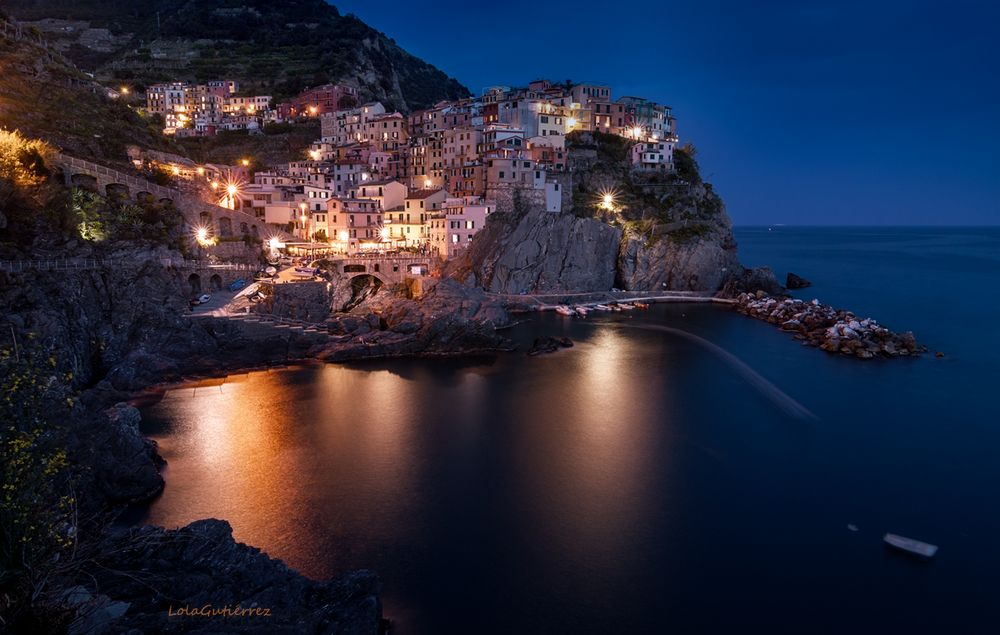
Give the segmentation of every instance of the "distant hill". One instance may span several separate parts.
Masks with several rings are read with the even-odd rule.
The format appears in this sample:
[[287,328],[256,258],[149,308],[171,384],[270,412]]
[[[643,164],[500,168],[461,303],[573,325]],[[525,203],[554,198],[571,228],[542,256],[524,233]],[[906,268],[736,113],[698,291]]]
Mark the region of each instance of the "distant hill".
[[357,85],[365,99],[386,101],[387,106],[406,111],[426,107],[440,100],[466,97],[470,92],[457,81],[400,48],[395,42],[352,15],[341,15],[336,8],[321,0],[30,0],[4,0],[4,8],[20,20],[37,26],[69,58],[82,68],[95,73],[99,79],[142,85],[161,81],[233,78],[241,81],[244,89],[281,98],[290,96],[309,86],[346,80]]
[[106,96],[107,90],[78,69],[61,55],[48,49],[29,33],[19,38],[4,29],[0,12],[0,128],[19,130],[27,137],[43,139],[75,155],[120,161],[125,160],[125,148],[129,143],[159,149],[171,149],[170,143],[156,129],[125,105]]

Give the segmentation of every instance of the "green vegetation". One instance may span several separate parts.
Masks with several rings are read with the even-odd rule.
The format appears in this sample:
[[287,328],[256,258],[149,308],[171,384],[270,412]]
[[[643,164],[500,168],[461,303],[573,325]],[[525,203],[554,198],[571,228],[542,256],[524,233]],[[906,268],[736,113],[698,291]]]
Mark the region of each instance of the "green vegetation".
[[77,156],[124,159],[126,145],[137,144],[152,148],[168,149],[168,143],[157,130],[122,103],[107,98],[99,86],[62,59],[27,41],[16,42],[0,37],[0,128],[17,129],[29,137],[41,138]]
[[104,197],[84,189],[73,188],[71,198],[71,208],[76,219],[80,237],[92,242],[125,240],[136,241],[146,241],[183,250],[185,243],[181,230],[183,219],[179,211],[169,205],[149,201],[138,203],[118,197]]
[[[579,217],[594,218],[620,226],[632,236],[645,236],[648,247],[664,236],[675,242],[689,241],[708,234],[724,210],[722,201],[712,190],[711,185],[702,181],[695,158],[696,150],[690,143],[674,149],[676,172],[671,174],[633,172],[630,168],[630,141],[616,135],[597,133],[572,133],[566,137],[576,175],[573,193],[573,212]],[[604,196],[610,194],[613,202],[609,207],[603,203]]]
[[66,427],[74,403],[67,387],[72,377],[58,372],[56,358],[35,348],[30,340],[0,351],[0,487],[0,614],[6,627],[14,629],[30,627],[37,632],[59,629],[65,616],[49,608],[46,593],[55,580],[77,566],[78,529],[77,502],[65,447]]
[[697,153],[696,148],[689,142],[684,145],[676,147],[674,151],[674,161],[677,177],[690,183],[702,183],[699,168],[695,157]]
[[213,137],[194,137],[177,140],[186,155],[201,163],[210,162],[215,163],[236,164],[245,157],[254,161],[253,169],[260,169],[264,166],[304,159],[306,151],[310,144],[320,136],[320,124],[315,118],[307,122],[292,124],[273,124],[265,127],[264,134],[250,135],[243,131],[221,132]]

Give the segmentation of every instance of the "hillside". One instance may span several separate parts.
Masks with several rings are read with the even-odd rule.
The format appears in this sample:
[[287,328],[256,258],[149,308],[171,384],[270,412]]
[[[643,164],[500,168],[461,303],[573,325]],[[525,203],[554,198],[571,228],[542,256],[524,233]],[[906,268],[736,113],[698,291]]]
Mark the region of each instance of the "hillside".
[[262,0],[124,0],[114,3],[91,0],[9,0],[3,4],[15,17],[42,30],[58,48],[83,69],[95,72],[99,80],[143,84],[162,81],[236,78],[245,90],[270,94],[279,99],[295,94],[304,88],[329,82],[347,81],[358,85],[364,99],[380,100],[399,110],[419,109],[441,100],[468,96],[468,90],[441,71],[404,51],[395,42],[351,15],[341,15],[337,9],[322,0],[287,0],[279,3]]
[[125,160],[125,146],[131,143],[158,149],[169,149],[169,144],[156,130],[124,104],[108,98],[103,88],[56,52],[51,51],[29,35],[19,38],[0,29],[0,128],[17,129],[29,137],[45,139],[54,145],[78,156],[117,160]]

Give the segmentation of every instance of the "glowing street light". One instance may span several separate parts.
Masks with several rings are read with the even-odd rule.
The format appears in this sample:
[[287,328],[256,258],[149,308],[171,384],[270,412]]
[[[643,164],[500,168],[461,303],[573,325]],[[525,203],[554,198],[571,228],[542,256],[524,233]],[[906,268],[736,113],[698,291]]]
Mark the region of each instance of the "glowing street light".
[[226,191],[229,197],[235,197],[239,190],[237,184],[231,183],[226,186]]
[[129,89],[127,86],[123,86],[120,88],[120,92],[124,95],[128,95],[129,93]]
[[387,240],[389,238],[390,232],[388,228],[382,228],[380,231],[380,235],[383,240]]
[[309,106],[309,111],[310,115],[316,115],[317,111],[317,110],[316,106]]
[[241,160],[241,164],[245,167],[248,167],[250,163],[250,160],[247,158],[245,158]]
[[217,190],[219,186],[219,185],[218,181],[214,181],[214,179],[210,184],[211,189],[213,190]]
[[641,137],[643,132],[643,130],[641,126],[636,126],[631,129],[631,131],[632,135],[637,139]]
[[279,247],[281,243],[280,239],[275,236],[269,239],[269,246],[272,251],[276,251]]
[[432,185],[432,181],[430,179],[426,179],[424,183],[426,189],[430,189]]
[[310,157],[313,161],[318,161],[320,158],[321,154],[319,150],[312,150],[308,152]]
[[600,197],[600,202],[598,206],[601,209],[609,211],[615,211],[616,207],[615,202],[615,192],[612,190],[606,190],[601,192]]
[[348,242],[349,236],[349,234],[347,230],[341,230],[338,234],[338,238],[340,241],[345,243]]
[[199,242],[205,243],[207,239],[208,233],[207,228],[199,227],[196,232],[196,236]]

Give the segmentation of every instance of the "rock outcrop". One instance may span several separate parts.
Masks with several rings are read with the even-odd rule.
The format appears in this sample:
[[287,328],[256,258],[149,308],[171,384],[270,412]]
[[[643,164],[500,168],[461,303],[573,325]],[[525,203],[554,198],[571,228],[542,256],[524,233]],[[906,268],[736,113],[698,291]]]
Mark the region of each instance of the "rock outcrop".
[[785,286],[790,290],[796,290],[806,288],[812,285],[811,281],[808,280],[799,276],[794,273],[789,272],[786,277],[786,281]]
[[71,627],[70,632],[249,633],[324,633],[346,635],[373,635],[378,632],[382,612],[377,577],[369,571],[357,571],[331,581],[311,581],[258,549],[235,541],[228,522],[208,518],[173,531],[144,526],[108,535],[98,557],[97,593],[81,592],[77,621]]
[[478,284],[488,291],[501,294],[538,293],[569,291],[604,291],[615,285],[616,263],[622,231],[598,220],[548,212],[539,207],[510,213],[494,214],[469,249],[463,260],[473,273]]

